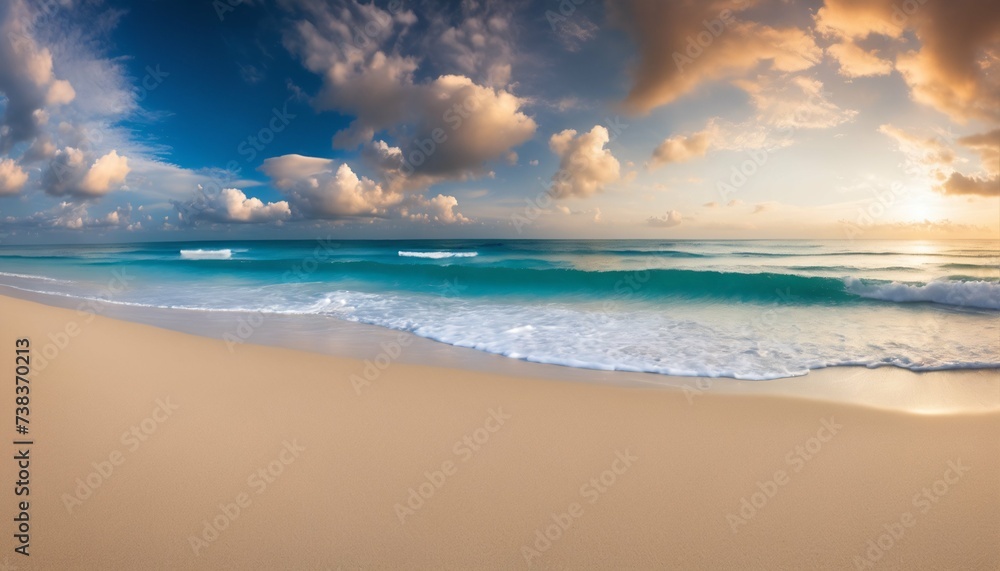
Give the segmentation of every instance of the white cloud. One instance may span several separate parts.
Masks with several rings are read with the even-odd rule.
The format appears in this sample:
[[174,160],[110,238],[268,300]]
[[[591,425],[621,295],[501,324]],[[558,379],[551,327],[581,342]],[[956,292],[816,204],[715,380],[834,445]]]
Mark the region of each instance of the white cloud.
[[465,223],[470,221],[464,216],[454,210],[458,205],[457,199],[452,196],[441,195],[439,194],[428,201],[429,210],[429,216],[434,220],[444,223]]
[[356,216],[375,217],[387,217],[389,207],[400,204],[404,197],[401,193],[388,191],[374,181],[365,177],[358,177],[347,164],[338,164],[332,160],[292,155],[266,159],[261,170],[270,177],[275,185],[305,217],[333,219]]
[[127,175],[130,171],[127,157],[120,156],[113,149],[111,152],[97,159],[84,176],[79,187],[81,194],[96,196],[106,194],[114,187],[123,184]]
[[646,223],[651,226],[665,228],[679,226],[682,222],[682,214],[676,210],[670,210],[665,215],[657,217],[651,217],[647,219]]
[[88,212],[88,205],[84,203],[76,203],[63,201],[47,210],[39,211],[21,218],[8,217],[3,220],[5,226],[16,228],[66,229],[71,230],[120,228],[130,230],[139,229],[138,223],[132,224],[131,219],[133,208],[131,204],[120,206],[100,217],[91,217]]
[[856,111],[842,109],[829,100],[821,81],[798,75],[777,77],[767,76],[760,76],[753,80],[741,80],[733,82],[749,94],[757,110],[757,121],[781,129],[796,129],[800,128],[817,129],[830,128],[851,120],[857,115]]
[[712,143],[712,135],[708,130],[686,135],[679,135],[665,139],[654,151],[651,163],[652,168],[668,164],[684,162],[704,156]]
[[0,196],[12,195],[19,193],[28,179],[28,175],[13,159],[0,159]]
[[589,133],[578,134],[576,130],[565,130],[552,136],[549,143],[550,148],[560,159],[560,168],[554,177],[550,192],[555,198],[588,197],[602,191],[606,185],[616,181],[620,178],[620,163],[609,150],[603,147],[610,141],[608,130],[597,124]]
[[440,195],[427,199],[422,195],[387,187],[366,177],[357,175],[348,164],[326,159],[296,155],[286,155],[265,160],[260,170],[270,177],[274,186],[287,196],[294,216],[310,219],[378,218],[401,218],[430,221],[446,224],[469,222],[468,218],[456,211],[459,202],[454,196]]
[[200,208],[190,210],[189,219],[184,219],[182,210],[181,215],[183,222],[196,223],[200,221],[246,223],[257,223],[280,222],[291,218],[291,212],[288,202],[284,201],[265,203],[255,197],[248,198],[242,190],[233,188],[227,188],[221,190],[218,194],[209,198]]
[[56,152],[42,178],[42,186],[47,193],[57,196],[68,195],[84,198],[93,198],[102,196],[122,185],[130,171],[127,158],[120,155],[114,150],[92,161],[82,149],[67,147]]

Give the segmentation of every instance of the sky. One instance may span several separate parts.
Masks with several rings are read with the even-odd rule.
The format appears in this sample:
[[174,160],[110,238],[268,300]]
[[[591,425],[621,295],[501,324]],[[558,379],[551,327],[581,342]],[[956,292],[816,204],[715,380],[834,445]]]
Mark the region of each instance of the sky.
[[0,10],[0,243],[136,242],[227,239],[577,238],[726,239],[736,238],[899,239],[1000,238],[1000,4],[990,0],[577,0],[436,2],[412,0],[1,0]]

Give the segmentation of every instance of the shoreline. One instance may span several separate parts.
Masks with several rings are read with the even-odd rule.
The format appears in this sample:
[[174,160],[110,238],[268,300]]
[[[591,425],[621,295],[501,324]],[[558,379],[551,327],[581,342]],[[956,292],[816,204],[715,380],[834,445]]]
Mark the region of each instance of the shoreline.
[[[41,369],[32,372],[31,562],[39,568],[330,568],[783,568],[908,568],[992,568],[1000,565],[995,539],[1000,529],[1000,445],[998,412],[914,414],[815,398],[707,390],[690,400],[684,391],[577,382],[395,362],[359,393],[349,378],[361,361],[247,343],[230,352],[224,342],[96,315]],[[17,338],[45,339],[81,318],[76,312],[0,296],[0,342],[12,349]],[[0,478],[16,479],[14,462],[6,462]],[[13,399],[4,399],[2,414],[14,416]]]
[[261,345],[343,358],[353,358],[363,362],[354,373],[365,382],[381,374],[383,362],[389,367],[396,362],[415,365],[442,366],[462,371],[536,377],[542,379],[632,387],[667,388],[681,391],[690,399],[710,391],[725,394],[766,394],[842,402],[883,409],[934,414],[944,412],[1000,412],[1000,369],[959,369],[939,371],[912,371],[896,367],[833,366],[809,371],[806,375],[764,380],[744,380],[727,377],[674,376],[655,373],[598,370],[534,362],[447,344],[407,332],[325,316],[271,314],[258,326],[253,319],[259,314],[235,311],[219,312],[129,306],[105,302],[92,302],[79,298],[36,292],[0,284],[0,295],[66,309],[82,308],[97,315],[223,341],[229,353],[242,346]]

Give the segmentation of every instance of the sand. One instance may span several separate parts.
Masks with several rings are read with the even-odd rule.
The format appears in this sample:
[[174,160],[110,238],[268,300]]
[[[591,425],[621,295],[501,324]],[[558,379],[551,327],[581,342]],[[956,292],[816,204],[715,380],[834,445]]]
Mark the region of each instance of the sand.
[[[2,463],[5,561],[22,569],[222,569],[522,568],[995,569],[1000,567],[1000,379],[996,372],[910,374],[918,386],[974,384],[987,389],[976,404],[910,412],[834,398],[760,390],[723,391],[730,381],[679,380],[674,387],[629,387],[541,378],[538,366],[496,374],[388,361],[369,381],[359,360],[246,344],[229,349],[224,342],[0,296],[0,344],[7,355],[7,387],[0,411],[9,439],[31,438],[32,446],[8,445],[8,460]],[[31,339],[30,434],[15,435],[15,342]],[[30,502],[30,558],[14,553],[19,500]],[[18,451],[30,450],[30,496],[15,496]],[[849,376],[857,394],[858,371],[839,369],[809,375],[829,385]],[[861,376],[875,392],[886,371],[864,371]]]

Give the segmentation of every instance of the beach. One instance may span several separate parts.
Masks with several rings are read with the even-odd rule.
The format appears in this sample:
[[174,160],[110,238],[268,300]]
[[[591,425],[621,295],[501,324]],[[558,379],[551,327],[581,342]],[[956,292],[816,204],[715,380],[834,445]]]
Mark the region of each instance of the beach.
[[[6,560],[24,569],[197,568],[212,569],[529,568],[992,569],[1000,566],[1000,407],[1000,376],[994,371],[915,373],[889,369],[859,370],[875,389],[890,372],[921,379],[918,386],[974,384],[976,397],[942,410],[917,412],[865,405],[804,390],[793,396],[762,388],[729,390],[732,379],[677,379],[673,386],[619,386],[540,377],[534,373],[556,367],[514,362],[499,373],[394,361],[390,349],[373,374],[355,359],[201,337],[2,296],[0,330],[14,375],[15,340],[29,338],[34,360],[30,377],[30,494],[14,496],[17,462],[9,459],[1,469],[10,486],[6,516],[15,518],[19,500],[30,502],[30,559],[16,553],[15,522],[9,523]],[[796,381],[830,385],[859,371],[843,367],[812,372]],[[15,417],[13,382],[2,414]]]

